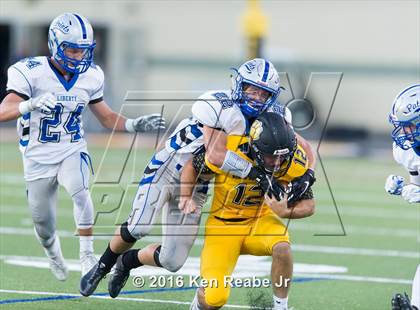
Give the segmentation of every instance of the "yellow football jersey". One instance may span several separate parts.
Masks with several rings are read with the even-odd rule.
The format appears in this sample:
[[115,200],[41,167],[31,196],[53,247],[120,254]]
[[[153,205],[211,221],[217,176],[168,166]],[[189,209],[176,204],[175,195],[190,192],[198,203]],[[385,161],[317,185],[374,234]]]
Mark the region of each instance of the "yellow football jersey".
[[[226,173],[220,169],[206,161],[207,166],[216,173],[214,184],[214,194],[210,213],[215,216],[226,219],[242,219],[261,217],[273,211],[264,203],[264,196],[256,181],[248,178],[244,179],[239,178]],[[304,174],[308,168],[308,164],[306,155],[303,149],[298,145],[290,166],[286,174],[277,180],[288,183],[292,180]],[[249,147],[248,140],[250,139],[246,136],[232,136],[227,137],[227,149],[235,152],[243,158],[252,161],[247,155]]]

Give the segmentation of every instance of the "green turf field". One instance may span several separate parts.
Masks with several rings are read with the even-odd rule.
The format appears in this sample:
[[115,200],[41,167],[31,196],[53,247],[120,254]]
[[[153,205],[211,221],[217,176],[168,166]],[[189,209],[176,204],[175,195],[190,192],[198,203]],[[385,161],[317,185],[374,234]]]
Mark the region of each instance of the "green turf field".
[[[324,309],[390,309],[390,298],[396,292],[411,292],[411,283],[419,258],[419,225],[420,215],[418,206],[408,205],[399,198],[387,195],[383,189],[384,179],[391,173],[404,175],[404,171],[389,158],[383,160],[363,159],[339,159],[323,158],[323,162],[345,231],[344,233],[319,163],[314,191],[317,204],[316,214],[308,219],[291,221],[290,226],[295,266],[295,279],[288,302],[295,310]],[[97,295],[90,298],[82,298],[78,293],[80,272],[73,271],[65,283],[57,282],[46,266],[44,255],[33,234],[31,220],[26,203],[21,160],[16,144],[3,143],[0,147],[1,168],[0,178],[0,304],[2,309],[112,309],[188,309],[195,288],[190,287],[185,275],[185,287],[160,289],[147,287],[138,288],[129,280],[121,297],[113,301],[107,295],[106,279],[98,288]],[[128,214],[136,187],[132,182],[137,181],[152,152],[138,151],[128,162],[120,178],[127,151],[120,149],[114,149],[108,152],[99,171],[98,168],[105,150],[90,148],[93,159],[98,181],[109,183],[93,185],[92,194],[97,210],[103,212],[98,218],[96,231],[105,234],[113,232],[115,222],[123,222]],[[57,223],[64,255],[70,265],[77,269],[78,249],[78,238],[74,235],[74,226],[71,201],[64,191],[60,191]],[[271,300],[271,288],[259,289],[233,288],[227,308],[247,309],[260,293],[263,297],[259,300]],[[245,274],[256,274],[265,278],[269,276],[270,258],[248,258],[239,263],[236,271]],[[198,273],[198,262],[202,241],[201,236],[193,248],[183,274]],[[95,250],[98,255],[105,249],[109,237],[103,236],[96,240]],[[141,268],[137,270],[147,278],[157,270]],[[154,229],[154,235],[147,240],[153,242],[158,240],[159,231]],[[123,202],[121,209],[111,212],[119,201]],[[149,242],[141,241],[140,246]]]

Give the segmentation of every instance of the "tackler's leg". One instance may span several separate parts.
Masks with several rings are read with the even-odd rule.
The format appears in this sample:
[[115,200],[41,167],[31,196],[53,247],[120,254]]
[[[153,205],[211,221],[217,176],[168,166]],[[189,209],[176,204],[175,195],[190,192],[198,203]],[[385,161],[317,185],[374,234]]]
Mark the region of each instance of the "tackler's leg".
[[[161,208],[166,209],[166,205],[173,187],[170,183],[171,177],[163,167],[163,171],[152,185],[148,183],[150,179],[144,178],[140,183],[139,189],[134,200],[132,212],[123,230],[121,230],[121,237],[125,236],[135,241],[140,239],[144,236],[148,235],[154,224]],[[115,270],[108,283],[108,290],[111,297],[116,298],[124,286],[130,274],[130,270],[145,265],[154,265],[154,248],[151,252],[152,245],[143,250],[137,249],[130,250],[119,256],[116,261]]]

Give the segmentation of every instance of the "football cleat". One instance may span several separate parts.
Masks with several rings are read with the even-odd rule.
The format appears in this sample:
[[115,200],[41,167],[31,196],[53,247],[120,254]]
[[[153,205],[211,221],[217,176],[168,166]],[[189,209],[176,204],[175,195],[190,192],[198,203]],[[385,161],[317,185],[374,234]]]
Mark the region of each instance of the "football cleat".
[[410,300],[407,294],[405,292],[404,295],[398,293],[396,294],[395,294],[391,301],[392,309],[393,310],[418,310],[416,307],[412,306],[411,305]]
[[86,275],[90,269],[91,270],[98,262],[98,261],[93,252],[81,252],[80,255],[81,272],[82,276]]
[[93,293],[96,289],[99,283],[106,275],[109,271],[110,270],[106,269],[104,264],[100,262],[98,262],[98,263],[94,265],[92,269],[87,272],[84,276],[82,276],[80,284],[80,291],[81,295],[86,296],[86,297],[92,295]]
[[126,268],[123,263],[122,260],[123,255],[120,255],[117,260],[113,274],[112,274],[108,283],[108,288],[109,294],[112,298],[116,298],[119,294],[121,290],[125,285],[130,275],[130,269]]
[[68,269],[65,263],[64,258],[60,255],[53,257],[49,257],[49,263],[50,269],[55,277],[60,281],[65,281],[68,277]]

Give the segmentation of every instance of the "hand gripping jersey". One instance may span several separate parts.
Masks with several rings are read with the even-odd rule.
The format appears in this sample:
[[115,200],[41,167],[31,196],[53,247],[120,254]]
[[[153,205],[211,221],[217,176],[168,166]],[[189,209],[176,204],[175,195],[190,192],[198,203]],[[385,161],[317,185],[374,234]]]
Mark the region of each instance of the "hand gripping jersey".
[[17,120],[17,127],[20,140],[20,149],[24,157],[43,164],[52,164],[60,162],[78,150],[86,147],[83,128],[82,115],[87,105],[102,101],[104,84],[104,74],[99,66],[93,65],[83,74],[76,74],[67,82],[59,71],[53,66],[48,57],[25,58],[11,66],[8,70],[8,79],[7,88],[8,92],[14,92],[26,100],[30,98],[35,98],[49,92],[56,96],[57,104],[52,114],[45,114],[37,110],[24,115]]
[[[264,196],[256,181],[251,179],[241,179],[227,174],[211,164],[208,166],[217,174],[214,183],[214,195],[211,207],[211,215],[226,219],[243,219],[261,217],[272,212],[270,208],[264,203]],[[293,158],[290,166],[286,174],[277,180],[288,183],[294,179],[304,174],[308,168],[308,164],[305,152],[299,145]],[[227,147],[229,150],[234,151],[243,158],[252,161],[247,155],[249,146],[248,142],[249,138],[245,136],[228,136]]]

